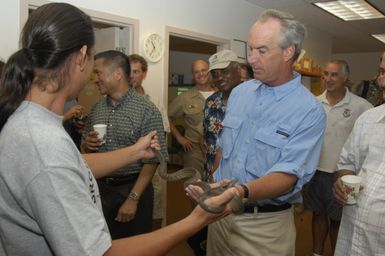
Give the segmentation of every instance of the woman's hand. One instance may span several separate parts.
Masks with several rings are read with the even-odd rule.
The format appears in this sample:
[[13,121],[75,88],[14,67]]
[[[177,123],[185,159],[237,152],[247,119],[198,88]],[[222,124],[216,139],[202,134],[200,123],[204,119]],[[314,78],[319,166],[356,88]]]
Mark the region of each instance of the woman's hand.
[[[195,207],[191,214],[191,217],[195,219],[197,221],[203,221],[206,225],[225,217],[231,213],[232,213],[232,209],[230,205],[228,203],[227,205],[223,212],[222,212],[218,214],[210,213],[206,211],[199,206]],[[215,208],[219,207],[225,203],[229,201],[236,195],[238,195],[238,192],[236,188],[232,187],[231,187],[221,194],[217,196],[211,197],[205,200],[205,204],[211,206],[209,207]]]
[[[185,188],[186,194],[189,197],[196,202],[198,202],[198,200],[202,195],[204,192],[201,186],[195,185],[190,185]],[[211,189],[219,187],[229,183],[232,180],[228,179],[226,179],[219,181],[219,182],[207,184],[209,185]]]
[[153,158],[157,155],[156,154],[155,150],[160,150],[161,148],[159,142],[159,138],[156,134],[156,131],[153,131],[143,137],[139,138],[139,140],[135,143],[135,147],[139,150],[139,152],[141,155],[141,159],[149,159]]

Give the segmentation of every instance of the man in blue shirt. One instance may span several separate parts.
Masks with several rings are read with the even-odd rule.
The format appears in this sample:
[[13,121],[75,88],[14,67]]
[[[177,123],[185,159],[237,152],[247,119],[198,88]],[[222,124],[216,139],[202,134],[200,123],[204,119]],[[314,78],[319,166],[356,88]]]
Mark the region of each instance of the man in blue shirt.
[[318,162],[325,126],[325,113],[320,103],[301,83],[301,76],[293,71],[293,64],[299,55],[306,28],[289,14],[274,10],[266,10],[252,27],[249,34],[249,51],[248,60],[253,69],[255,80],[248,81],[234,88],[229,98],[222,132],[218,139],[217,145],[222,158],[219,166],[214,175],[215,180],[238,178],[241,185],[236,186],[245,203],[245,212],[240,215],[231,215],[216,223],[209,226],[208,245],[207,244],[208,255],[295,255],[295,226],[291,204],[302,202],[301,191],[303,185],[311,179]]

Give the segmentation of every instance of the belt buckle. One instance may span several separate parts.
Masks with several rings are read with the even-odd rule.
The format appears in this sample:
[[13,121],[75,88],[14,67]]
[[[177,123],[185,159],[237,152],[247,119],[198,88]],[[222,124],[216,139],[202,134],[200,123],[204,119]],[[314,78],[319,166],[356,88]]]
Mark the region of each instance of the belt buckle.
[[245,198],[243,199],[242,200],[244,207],[247,206],[250,210],[249,206],[250,208],[252,205],[253,209],[253,212],[249,212],[252,213],[258,213],[258,205],[254,203],[250,203],[249,204],[248,199]]

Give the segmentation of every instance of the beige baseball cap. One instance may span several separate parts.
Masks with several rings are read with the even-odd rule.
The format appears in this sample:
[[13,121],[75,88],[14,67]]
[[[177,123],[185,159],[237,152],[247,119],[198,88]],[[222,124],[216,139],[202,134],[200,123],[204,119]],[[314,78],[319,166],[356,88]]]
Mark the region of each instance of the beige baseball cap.
[[233,61],[237,62],[238,61],[238,57],[237,56],[233,51],[229,50],[223,50],[216,53],[209,58],[209,71],[213,70],[214,69],[223,69],[225,68]]

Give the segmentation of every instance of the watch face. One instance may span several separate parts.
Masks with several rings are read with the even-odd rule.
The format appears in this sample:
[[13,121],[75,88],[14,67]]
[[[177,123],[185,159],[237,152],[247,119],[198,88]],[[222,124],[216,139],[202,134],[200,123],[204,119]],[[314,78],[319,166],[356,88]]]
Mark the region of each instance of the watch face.
[[164,47],[163,42],[160,36],[156,34],[151,34],[145,39],[144,44],[144,52],[149,61],[155,62],[160,60],[162,58],[164,50]]

